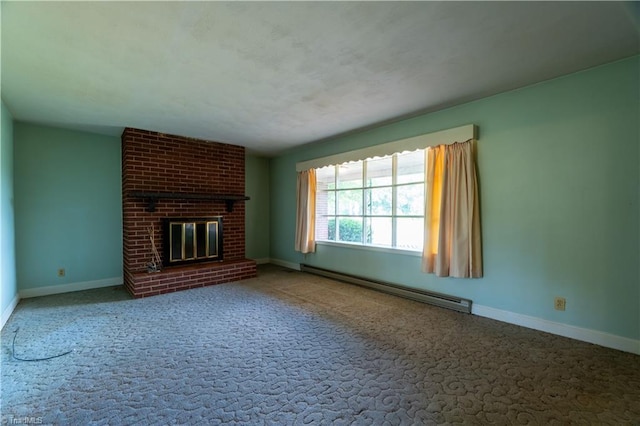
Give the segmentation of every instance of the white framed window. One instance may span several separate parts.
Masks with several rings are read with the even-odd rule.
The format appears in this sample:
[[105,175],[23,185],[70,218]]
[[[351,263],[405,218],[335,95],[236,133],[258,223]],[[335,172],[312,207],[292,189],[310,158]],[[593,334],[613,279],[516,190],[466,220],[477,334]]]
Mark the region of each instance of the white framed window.
[[424,173],[425,149],[417,150],[316,168],[316,210],[315,235],[316,241],[326,241],[416,251],[421,251],[423,247],[424,227]]

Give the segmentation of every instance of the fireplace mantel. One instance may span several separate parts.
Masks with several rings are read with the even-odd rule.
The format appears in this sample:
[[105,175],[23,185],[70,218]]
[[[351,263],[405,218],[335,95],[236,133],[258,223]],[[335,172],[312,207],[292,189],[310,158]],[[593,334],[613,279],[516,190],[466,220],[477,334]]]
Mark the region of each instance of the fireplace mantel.
[[131,192],[130,196],[134,198],[140,198],[147,201],[147,211],[151,213],[155,211],[158,200],[163,199],[186,200],[219,201],[224,201],[226,204],[226,212],[233,212],[233,207],[236,202],[241,202],[250,200],[250,197],[244,195],[224,194],[209,194],[195,193],[173,192]]

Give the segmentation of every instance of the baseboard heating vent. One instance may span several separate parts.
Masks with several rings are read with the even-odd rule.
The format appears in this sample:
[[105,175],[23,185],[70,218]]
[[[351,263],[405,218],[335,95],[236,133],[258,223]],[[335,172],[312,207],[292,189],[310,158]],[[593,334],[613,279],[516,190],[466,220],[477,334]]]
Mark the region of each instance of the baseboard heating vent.
[[373,289],[390,294],[441,307],[465,313],[471,313],[471,300],[434,292],[410,288],[396,284],[350,275],[315,267],[301,263],[301,271],[330,278],[349,283],[354,284]]

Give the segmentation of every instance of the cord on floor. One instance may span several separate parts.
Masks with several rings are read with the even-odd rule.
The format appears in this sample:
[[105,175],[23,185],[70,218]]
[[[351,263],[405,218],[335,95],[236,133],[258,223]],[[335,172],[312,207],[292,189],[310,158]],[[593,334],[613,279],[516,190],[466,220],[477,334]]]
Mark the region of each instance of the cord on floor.
[[70,353],[74,350],[70,350],[66,352],[56,355],[48,357],[40,358],[35,358],[31,359],[23,358],[16,356],[15,349],[15,343],[17,336],[19,328],[17,328],[14,333],[15,333],[13,338],[12,347],[12,357],[16,360],[20,361],[29,362],[43,361],[61,357]]

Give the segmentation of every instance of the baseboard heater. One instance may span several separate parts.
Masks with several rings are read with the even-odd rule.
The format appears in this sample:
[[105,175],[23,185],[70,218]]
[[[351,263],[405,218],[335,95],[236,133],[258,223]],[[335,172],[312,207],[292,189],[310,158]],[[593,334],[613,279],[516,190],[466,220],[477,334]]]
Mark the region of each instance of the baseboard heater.
[[405,298],[465,313],[471,313],[471,300],[434,292],[410,288],[396,284],[356,276],[319,268],[304,264],[300,264],[301,271],[330,278],[349,283],[358,285]]

